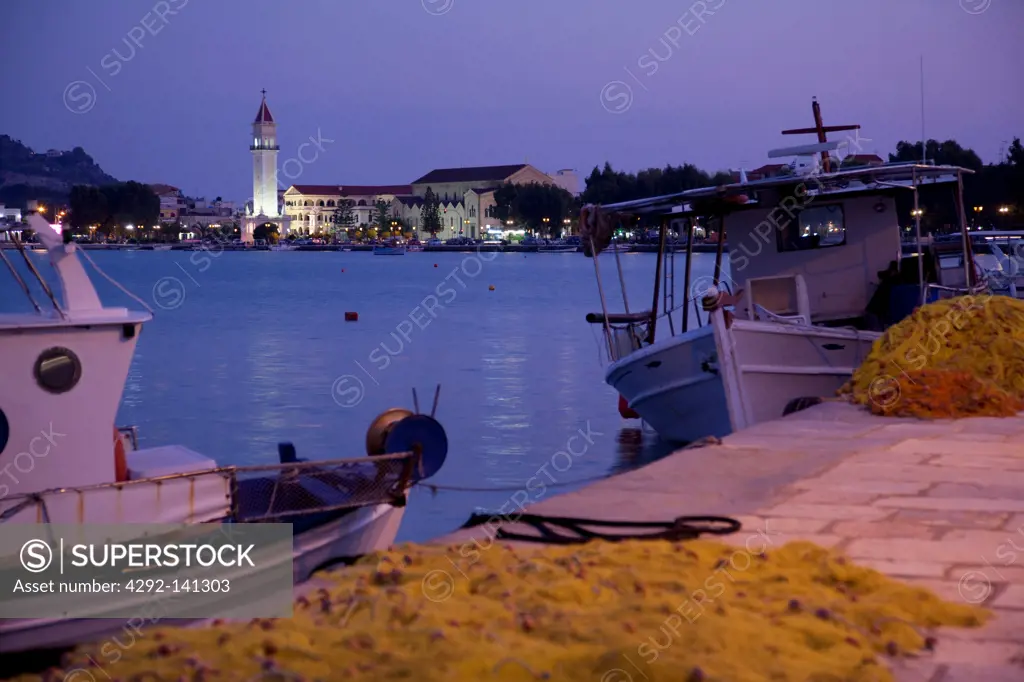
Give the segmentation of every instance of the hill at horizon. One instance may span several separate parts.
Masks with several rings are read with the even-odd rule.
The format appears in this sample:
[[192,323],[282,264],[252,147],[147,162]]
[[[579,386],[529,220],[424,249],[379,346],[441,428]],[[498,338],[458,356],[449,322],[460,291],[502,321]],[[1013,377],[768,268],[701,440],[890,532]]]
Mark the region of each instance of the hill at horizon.
[[37,152],[6,134],[0,134],[0,203],[25,210],[27,201],[36,200],[52,203],[66,203],[73,185],[101,186],[119,181],[105,172],[80,146],[68,151],[52,150]]

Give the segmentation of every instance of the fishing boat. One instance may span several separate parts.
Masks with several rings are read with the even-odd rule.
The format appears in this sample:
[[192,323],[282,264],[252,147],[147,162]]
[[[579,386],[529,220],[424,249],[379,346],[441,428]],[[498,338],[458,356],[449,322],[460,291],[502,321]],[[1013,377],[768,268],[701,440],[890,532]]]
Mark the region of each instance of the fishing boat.
[[1024,298],[1024,231],[972,231],[970,235],[976,263],[991,289],[995,292],[1018,298]]
[[381,245],[375,245],[373,249],[373,255],[405,255],[407,250],[406,246],[397,240],[393,239]]
[[577,246],[569,244],[562,240],[557,240],[538,246],[537,253],[575,253],[579,250]]
[[[986,285],[973,266],[963,209],[962,177],[972,171],[957,167],[907,163],[833,170],[829,153],[839,145],[824,139],[826,131],[856,129],[860,126],[822,127],[817,101],[813,106],[820,143],[770,151],[769,158],[794,157],[786,175],[705,188],[603,206],[587,206],[581,211],[580,228],[585,254],[593,258],[602,310],[587,315],[587,322],[603,327],[609,361],[604,380],[620,394],[620,414],[644,419],[665,441],[690,442],[709,436],[719,437],[783,415],[807,398],[833,396],[864,359],[883,329],[908,315],[915,306],[938,297],[979,290]],[[620,262],[616,259],[625,312],[612,313],[601,282],[598,257],[620,221],[638,216],[661,221],[652,302],[642,310],[630,309]],[[895,197],[912,193],[916,209],[920,187],[953,183],[963,238],[943,251],[918,249],[924,256],[902,257]],[[728,274],[723,262],[724,240],[718,241],[713,277],[692,278],[692,247],[687,245],[682,301],[676,304],[674,251],[666,249],[667,228],[670,220],[683,219],[689,224],[688,245],[698,216],[724,234],[727,226],[730,247]],[[919,216],[915,224],[918,244],[922,243]]]
[[[438,473],[449,448],[443,427],[435,419],[440,387],[436,390],[431,414],[420,414],[414,391],[415,412],[398,407],[384,412],[369,426],[366,456],[343,458],[326,452],[316,461],[299,458],[290,442],[278,445],[278,463],[255,466],[228,466],[181,445],[139,448],[137,428],[113,425],[138,337],[155,313],[141,300],[119,286],[145,310],[103,306],[83,263],[87,263],[109,280],[88,255],[45,226],[36,214],[27,220],[46,247],[46,259],[36,259],[18,242],[22,268],[4,250],[0,258],[29,302],[30,313],[0,313],[0,470],[18,472],[15,481],[5,478],[0,489],[0,524],[179,524],[187,528],[199,524],[291,523],[294,533],[290,559],[295,582],[304,581],[323,566],[385,548],[394,542],[412,486]],[[88,617],[58,620],[0,619],[0,653],[66,646],[120,629],[124,621]],[[17,548],[0,547],[0,566],[16,561]],[[126,604],[138,595],[111,595],[111,604]],[[49,279],[42,272],[48,266],[54,271]]]
[[283,240],[278,243],[270,246],[270,250],[276,252],[293,251],[298,249],[298,246],[285,240]]
[[154,251],[168,251],[172,249],[173,245],[171,244],[154,244],[152,247]]

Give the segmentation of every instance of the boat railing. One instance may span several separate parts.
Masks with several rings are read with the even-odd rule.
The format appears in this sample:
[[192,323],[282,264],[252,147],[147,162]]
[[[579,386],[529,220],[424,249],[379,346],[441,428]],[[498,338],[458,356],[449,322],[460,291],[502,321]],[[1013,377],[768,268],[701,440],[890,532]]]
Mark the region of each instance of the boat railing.
[[194,491],[201,481],[222,480],[214,487],[228,491],[227,509],[230,520],[241,522],[279,522],[298,515],[329,512],[378,504],[404,505],[407,491],[416,478],[421,456],[413,452],[320,461],[302,461],[267,465],[231,466],[146,478],[76,487],[65,487],[7,496],[2,502],[5,508],[0,514],[0,523],[17,520],[22,521],[34,512],[34,519],[47,524],[52,522],[49,507],[68,508],[68,500],[81,510],[86,510],[90,498],[101,504],[103,497],[146,495],[146,489],[165,490],[176,483]]

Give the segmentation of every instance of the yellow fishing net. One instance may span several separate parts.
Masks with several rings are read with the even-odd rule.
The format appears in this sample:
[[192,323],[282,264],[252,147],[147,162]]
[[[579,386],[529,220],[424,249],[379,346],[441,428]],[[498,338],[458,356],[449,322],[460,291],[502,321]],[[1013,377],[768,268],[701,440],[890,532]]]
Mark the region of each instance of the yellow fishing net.
[[70,680],[300,680],[519,681],[640,682],[687,681],[760,682],[766,681],[883,682],[893,679],[881,658],[918,653],[935,645],[925,629],[940,626],[978,626],[989,612],[973,607],[946,603],[930,593],[894,581],[807,542],[773,546],[767,536],[751,537],[745,549],[712,542],[631,541],[533,549],[400,546],[325,577],[332,586],[298,600],[293,619],[261,620],[188,629],[146,629],[126,647],[103,642],[76,650],[49,679],[61,680],[69,669],[85,668]]
[[[911,316],[890,328],[874,344],[870,353],[839,393],[879,414],[933,418],[969,416],[1007,416],[1020,411],[1024,393],[1024,302],[1006,296],[976,295],[945,299],[918,308]],[[965,392],[978,399],[964,399]]]

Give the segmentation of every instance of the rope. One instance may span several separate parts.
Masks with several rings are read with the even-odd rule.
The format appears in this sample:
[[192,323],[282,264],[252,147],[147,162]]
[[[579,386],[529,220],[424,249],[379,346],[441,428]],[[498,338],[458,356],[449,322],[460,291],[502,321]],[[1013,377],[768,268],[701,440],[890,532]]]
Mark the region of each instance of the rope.
[[[582,544],[597,539],[611,541],[619,541],[629,539],[678,541],[695,539],[704,534],[726,535],[738,532],[742,527],[740,522],[729,517],[713,516],[682,516],[668,522],[618,521],[523,514],[515,518],[514,522],[532,526],[541,535],[530,535],[511,533],[500,527],[496,530],[495,539],[562,545]],[[657,529],[652,533],[603,533],[583,528],[585,526],[625,529]],[[494,517],[482,514],[473,514],[462,528],[470,528],[485,524]],[[576,534],[572,536],[554,532],[550,526],[566,529]]]
[[[440,491],[463,492],[517,492],[523,490],[523,486],[505,487],[487,487],[449,486],[430,483],[418,482],[414,485],[429,489],[435,495]],[[546,484],[546,488],[562,488],[606,480],[619,475],[620,474],[605,474],[600,476],[590,477],[567,482]],[[688,450],[713,445],[720,445],[722,440],[712,435],[683,446],[680,450]]]
[[104,272],[93,260],[83,248],[75,248],[90,264],[98,273],[124,293],[144,307],[149,313],[155,317],[155,313],[151,307],[145,302]]

